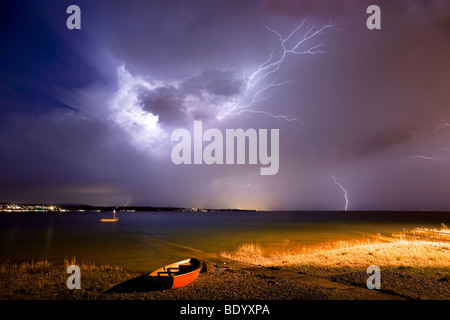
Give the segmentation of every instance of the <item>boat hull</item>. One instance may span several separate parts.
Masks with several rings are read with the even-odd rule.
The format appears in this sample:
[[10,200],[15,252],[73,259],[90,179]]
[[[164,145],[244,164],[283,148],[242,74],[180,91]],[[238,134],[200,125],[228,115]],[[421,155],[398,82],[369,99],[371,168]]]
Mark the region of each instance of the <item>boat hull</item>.
[[156,270],[149,274],[149,280],[155,284],[165,284],[165,286],[171,285],[169,288],[173,289],[182,287],[186,286],[196,280],[202,268],[202,263],[195,258],[190,258],[192,259],[183,260],[166,266]]
[[197,279],[200,272],[206,272],[206,265],[197,259],[193,258],[177,262],[158,269],[151,273],[147,273],[118,284],[105,292],[119,292],[123,293],[140,292],[144,292],[180,288],[188,285]]
[[196,280],[200,272],[201,267],[200,269],[194,271],[186,274],[185,275],[175,276],[174,275],[174,279],[173,284],[171,288],[173,289],[183,287],[191,283]]

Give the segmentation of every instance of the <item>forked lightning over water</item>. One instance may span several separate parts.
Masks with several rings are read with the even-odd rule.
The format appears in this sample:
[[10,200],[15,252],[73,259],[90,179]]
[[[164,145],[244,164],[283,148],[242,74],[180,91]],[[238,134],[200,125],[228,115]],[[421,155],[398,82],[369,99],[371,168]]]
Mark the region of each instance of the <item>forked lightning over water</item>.
[[348,209],[349,200],[348,199],[348,193],[346,189],[344,188],[342,184],[338,182],[333,174],[331,174],[331,176],[336,184],[337,184],[344,193],[345,203],[344,211],[347,211]]

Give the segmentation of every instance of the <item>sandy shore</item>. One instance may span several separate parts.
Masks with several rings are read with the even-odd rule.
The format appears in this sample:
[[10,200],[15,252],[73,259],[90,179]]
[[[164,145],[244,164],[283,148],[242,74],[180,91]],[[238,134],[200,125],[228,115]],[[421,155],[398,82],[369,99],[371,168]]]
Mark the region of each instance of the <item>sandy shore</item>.
[[98,298],[111,299],[128,299],[183,300],[322,300],[373,299],[392,300],[401,299],[400,297],[369,290],[351,285],[343,284],[326,279],[287,271],[264,268],[236,263],[230,262],[224,264],[212,263],[208,264],[208,271],[199,275],[198,279],[190,285],[180,289],[138,293],[107,293]]
[[35,300],[140,300],[146,299],[155,300],[353,300],[450,299],[450,287],[448,279],[438,279],[399,272],[382,273],[382,290],[370,290],[365,287],[367,276],[364,272],[351,272],[325,277],[314,276],[291,271],[253,266],[222,259],[213,259],[207,262],[208,271],[200,274],[196,281],[186,287],[170,290],[139,292],[105,292],[120,283],[140,275],[117,267],[105,266],[82,265],[81,290],[68,290],[66,286],[67,275],[63,266],[48,264],[24,267],[4,264],[1,269],[0,286],[0,299],[5,300],[30,299]]

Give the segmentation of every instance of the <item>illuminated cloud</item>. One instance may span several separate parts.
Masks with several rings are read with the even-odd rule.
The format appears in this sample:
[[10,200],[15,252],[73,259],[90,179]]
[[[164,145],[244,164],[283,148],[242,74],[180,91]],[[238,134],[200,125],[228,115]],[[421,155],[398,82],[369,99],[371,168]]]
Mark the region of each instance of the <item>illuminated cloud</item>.
[[109,103],[110,118],[115,123],[129,135],[133,144],[140,149],[153,149],[157,148],[159,143],[165,139],[165,134],[158,123],[158,116],[144,109],[139,99],[139,93],[143,90],[151,91],[162,85],[155,82],[148,82],[140,77],[133,77],[123,66],[118,68],[118,89]]
[[[267,0],[187,1],[182,2],[129,0],[94,1],[78,0],[82,12],[82,30],[68,31],[59,12],[65,13],[68,4],[60,1],[40,2],[9,2],[2,7],[2,40],[0,82],[0,194],[7,200],[99,203],[221,207],[261,207],[275,209],[340,210],[344,208],[341,190],[330,175],[347,190],[351,209],[450,210],[447,191],[450,179],[450,132],[447,128],[450,117],[450,56],[448,3],[444,1],[401,0],[381,2],[382,30],[368,31],[365,22],[367,5],[360,1]],[[170,159],[170,135],[177,127],[191,130],[194,120],[202,120],[204,127],[231,128],[280,129],[280,164],[278,173],[270,177],[259,177],[259,168],[254,166],[175,166]],[[302,43],[307,32],[329,25],[322,33]],[[102,186],[107,192],[96,192],[96,186]],[[295,52],[290,51],[299,43],[304,44]],[[79,186],[91,192],[77,192]]]

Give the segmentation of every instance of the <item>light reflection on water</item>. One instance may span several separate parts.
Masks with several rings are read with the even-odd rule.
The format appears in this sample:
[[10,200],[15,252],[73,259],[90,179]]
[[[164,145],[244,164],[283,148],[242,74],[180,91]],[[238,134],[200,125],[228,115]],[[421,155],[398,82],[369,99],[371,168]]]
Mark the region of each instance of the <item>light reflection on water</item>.
[[149,272],[163,265],[192,256],[211,253],[218,254],[222,251],[232,251],[245,242],[255,242],[267,247],[284,245],[287,241],[291,246],[306,246],[323,242],[360,238],[378,233],[388,235],[406,228],[421,226],[439,227],[440,223],[448,223],[449,213],[371,213],[273,212],[212,212],[208,213],[154,212],[117,213],[118,222],[100,222],[101,218],[110,217],[109,213],[86,212],[88,213],[34,213],[0,214],[0,260],[18,261],[47,259],[61,262],[65,258],[70,259],[74,257],[79,261],[93,262],[97,264],[105,263],[122,266],[127,269],[142,272]]

